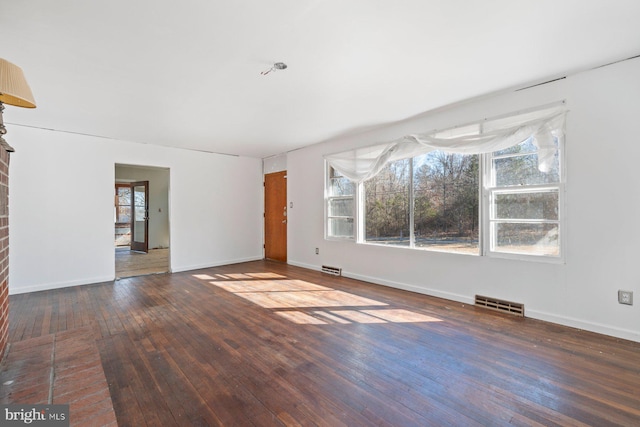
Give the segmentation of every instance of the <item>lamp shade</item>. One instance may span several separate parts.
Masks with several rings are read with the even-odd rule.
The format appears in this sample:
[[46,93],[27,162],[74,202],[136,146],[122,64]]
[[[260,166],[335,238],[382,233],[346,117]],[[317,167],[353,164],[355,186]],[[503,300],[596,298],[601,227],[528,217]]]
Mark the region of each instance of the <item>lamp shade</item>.
[[36,106],[34,98],[30,88],[27,83],[21,68],[4,59],[0,58],[0,102],[11,105],[28,108],[35,108]]

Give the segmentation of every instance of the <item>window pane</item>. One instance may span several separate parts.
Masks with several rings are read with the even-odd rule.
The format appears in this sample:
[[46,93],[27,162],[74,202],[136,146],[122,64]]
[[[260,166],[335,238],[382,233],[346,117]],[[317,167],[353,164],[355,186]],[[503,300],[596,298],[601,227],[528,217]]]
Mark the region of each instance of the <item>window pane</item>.
[[[134,198],[135,206],[137,207],[141,206],[144,207],[145,205],[145,195],[144,191],[136,191],[134,194]],[[142,187],[138,187],[136,188],[140,188]]]
[[328,221],[329,230],[328,231],[328,235],[334,237],[353,237],[354,233],[354,222],[352,218],[329,218]]
[[479,157],[474,155],[449,154],[437,151],[414,158],[414,222],[415,244],[418,247],[457,252],[478,253],[479,209]]
[[117,188],[118,196],[118,204],[121,205],[130,205],[131,197],[131,191],[129,187],[119,187]]
[[[354,228],[353,219],[355,212],[355,205],[354,201],[355,187],[354,183],[344,177],[337,171],[333,167],[328,167],[327,194],[327,237],[343,237],[354,238]],[[347,217],[345,218],[335,218],[337,217]]]
[[495,246],[491,250],[519,254],[559,256],[559,228],[558,224],[539,224],[517,223],[495,223]]
[[341,178],[331,178],[330,181],[329,196],[345,196],[354,194],[354,186],[353,182],[343,177]]
[[119,206],[117,209],[117,221],[123,223],[129,223],[130,221],[131,209],[129,206]]
[[500,151],[494,152],[493,155],[496,156],[507,155],[505,154],[533,153],[537,151],[537,147],[533,143],[533,138],[528,138],[528,139],[519,144]]
[[144,206],[136,206],[135,209],[135,216],[136,222],[143,221],[144,221],[145,217],[145,212],[146,210]]
[[555,183],[559,183],[559,165],[557,151],[549,172],[541,172],[538,168],[538,154],[532,154],[492,160],[495,174],[496,186],[510,186],[533,185]]
[[365,183],[365,240],[371,242],[408,246],[410,238],[409,225],[409,163],[411,159],[389,163],[379,174]]
[[329,177],[332,178],[339,178],[344,177],[341,173],[332,167],[329,167]]
[[328,216],[342,216],[353,217],[354,209],[354,201],[352,197],[348,199],[329,199],[329,207]]
[[558,191],[550,191],[546,192],[519,193],[511,194],[495,194],[495,215],[496,219],[535,219],[558,220],[558,206],[559,202],[558,197]]
[[437,238],[433,239],[416,237],[415,246],[417,248],[422,248],[437,251],[447,252],[464,253],[478,255],[479,253],[479,245],[477,235],[474,239],[460,238],[453,239],[451,238]]

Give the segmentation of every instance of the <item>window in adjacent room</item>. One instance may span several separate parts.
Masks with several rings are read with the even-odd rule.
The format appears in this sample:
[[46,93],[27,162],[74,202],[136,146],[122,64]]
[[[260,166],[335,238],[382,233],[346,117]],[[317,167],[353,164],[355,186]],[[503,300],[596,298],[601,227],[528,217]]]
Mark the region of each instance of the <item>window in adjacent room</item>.
[[115,246],[126,246],[130,245],[131,217],[131,188],[129,184],[123,184],[115,183],[115,190],[114,214],[115,228]]
[[116,194],[115,195],[115,222],[121,224],[129,224],[131,215],[131,188],[129,184],[116,184],[115,187]]

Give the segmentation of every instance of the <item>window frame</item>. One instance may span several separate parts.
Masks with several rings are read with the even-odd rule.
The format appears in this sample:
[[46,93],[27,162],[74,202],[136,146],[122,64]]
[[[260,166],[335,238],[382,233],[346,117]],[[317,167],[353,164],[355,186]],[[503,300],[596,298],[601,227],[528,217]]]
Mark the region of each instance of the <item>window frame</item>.
[[[464,255],[480,256],[550,263],[565,263],[566,249],[566,223],[565,192],[567,175],[565,157],[566,136],[563,131],[557,140],[558,172],[558,181],[554,183],[524,185],[500,186],[495,185],[494,159],[523,156],[540,153],[539,149],[519,154],[504,153],[496,155],[498,151],[478,154],[479,181],[478,186],[478,224],[480,228],[478,235],[478,252],[471,254],[467,252],[445,251],[428,247],[415,246],[415,216],[413,178],[414,156],[410,158],[410,199],[409,204],[410,214],[410,245],[388,245],[366,240],[365,199],[364,182],[354,184],[354,195],[345,198],[353,198],[353,235],[348,237],[336,236],[329,236],[329,200],[337,197],[329,195],[331,166],[325,159],[325,240],[347,240],[362,244],[405,249],[413,249]],[[558,254],[510,252],[498,249],[495,245],[497,234],[495,227],[497,223],[507,223],[556,224],[558,229]],[[494,218],[496,206],[494,202],[496,195],[526,193],[542,193],[546,192],[558,192],[558,219],[525,219],[521,218],[507,219]],[[484,123],[488,120],[500,120],[545,109],[545,106],[526,111],[509,114],[464,126],[458,126],[441,132],[458,132],[466,127],[478,125],[480,134],[484,129]]]
[[[492,153],[483,154],[484,159],[482,163],[483,172],[481,185],[482,197],[482,211],[481,224],[482,254],[488,257],[530,261],[537,261],[551,263],[565,263],[565,257],[566,240],[565,187],[566,167],[564,154],[565,144],[565,138],[561,136],[558,140],[558,166],[559,178],[557,183],[536,184],[515,186],[499,186],[495,184],[495,177],[494,160],[519,156],[506,154],[497,156]],[[557,224],[558,230],[558,255],[538,254],[502,251],[494,249],[497,233],[494,226],[499,223],[540,224]],[[558,192],[558,220],[540,219],[506,219],[494,218],[495,210],[494,199],[496,195],[510,194],[545,193]],[[528,155],[532,153],[524,153],[520,156]]]
[[[329,240],[348,241],[356,241],[358,233],[357,229],[360,222],[358,218],[359,207],[358,198],[358,192],[360,185],[352,182],[353,187],[353,194],[345,196],[343,195],[335,196],[331,194],[332,184],[331,186],[331,181],[337,178],[331,175],[333,169],[325,160],[325,184],[324,231],[325,239]],[[331,229],[330,224],[330,219],[351,219],[353,226],[353,230],[351,236],[337,236],[330,233]],[[344,216],[330,215],[330,208],[332,200],[349,200],[353,199],[353,211],[351,216]]]
[[414,220],[415,208],[413,200],[414,200],[413,177],[413,158],[396,160],[395,162],[400,162],[408,160],[407,171],[407,177],[408,217],[409,244],[407,245],[385,244],[379,241],[367,240],[366,237],[367,222],[366,215],[366,200],[365,181],[357,186],[360,187],[362,196],[362,208],[361,216],[359,216],[362,226],[362,233],[358,243],[382,246],[407,248],[416,249],[415,245]]
[[[386,244],[379,241],[371,240],[366,240],[366,203],[365,199],[366,195],[364,182],[358,185],[360,193],[360,202],[359,206],[364,207],[358,213],[358,228],[357,243],[380,246],[420,250],[426,250],[434,252],[452,253],[457,254],[475,256],[482,256],[482,244],[480,234],[483,231],[480,229],[478,235],[478,244],[474,251],[457,250],[459,251],[442,249],[427,245],[423,246],[416,244],[415,207],[415,195],[416,195],[414,182],[415,164],[415,159],[421,156],[415,156],[405,159],[396,160],[397,162],[408,160],[408,168],[407,191],[409,200],[408,203],[409,239],[408,244]],[[482,197],[481,188],[483,169],[483,159],[481,154],[471,156],[478,156],[478,185],[476,189],[478,196],[478,227],[481,228],[482,205]]]

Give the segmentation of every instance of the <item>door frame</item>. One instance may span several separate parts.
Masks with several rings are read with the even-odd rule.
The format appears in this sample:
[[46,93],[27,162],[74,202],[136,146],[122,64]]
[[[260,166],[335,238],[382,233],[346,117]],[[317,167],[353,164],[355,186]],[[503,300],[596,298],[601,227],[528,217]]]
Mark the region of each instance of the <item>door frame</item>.
[[[138,181],[149,181],[149,190],[150,194],[147,200],[150,200],[149,211],[148,237],[149,251],[156,248],[169,249],[169,260],[168,271],[172,272],[172,262],[173,254],[172,243],[173,239],[172,214],[171,204],[172,194],[172,182],[173,172],[172,167],[135,163],[114,162],[114,181],[116,185],[120,184],[129,185]],[[115,248],[113,239],[110,239],[110,245]],[[158,242],[157,236],[162,236]],[[114,272],[116,267],[114,261]]]

